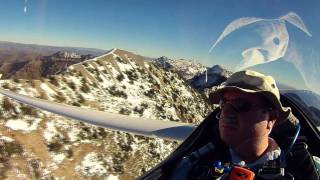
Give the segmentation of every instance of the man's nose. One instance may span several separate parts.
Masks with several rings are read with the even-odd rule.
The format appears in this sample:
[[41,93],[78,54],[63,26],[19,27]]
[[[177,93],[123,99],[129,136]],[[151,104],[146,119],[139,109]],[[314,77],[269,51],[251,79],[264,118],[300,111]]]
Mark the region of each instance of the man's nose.
[[236,109],[230,104],[228,103],[226,103],[221,110],[221,115],[225,116],[228,115],[233,115],[237,113]]

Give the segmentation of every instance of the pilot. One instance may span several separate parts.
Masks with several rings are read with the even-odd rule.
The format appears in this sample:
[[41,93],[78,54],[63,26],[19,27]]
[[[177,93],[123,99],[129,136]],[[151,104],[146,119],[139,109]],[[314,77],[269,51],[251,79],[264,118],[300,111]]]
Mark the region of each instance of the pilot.
[[[216,116],[219,120],[219,132],[221,140],[229,149],[229,153],[231,158],[231,164],[237,164],[249,168],[257,173],[258,169],[264,166],[269,162],[278,160],[283,153],[277,142],[269,136],[273,129],[280,126],[285,123],[292,115],[290,107],[283,107],[280,101],[280,94],[273,76],[268,76],[252,70],[238,71],[232,75],[213,92],[209,97],[211,102],[219,105],[221,112]],[[307,171],[302,173],[293,172],[294,175],[301,175],[301,177],[306,177],[305,175],[308,171],[308,179],[319,179],[319,173],[312,159],[306,164],[310,163],[309,167],[305,167],[294,171]],[[291,165],[296,166],[299,164]]]
[[269,136],[273,128],[286,120],[290,113],[290,108],[284,107],[281,104],[279,91],[273,78],[251,70],[250,70],[236,72],[231,76],[214,92],[210,94],[210,99],[212,103],[219,104],[221,111],[220,115],[218,115],[219,120],[219,129],[221,140],[230,148],[230,152],[232,163],[239,163],[243,161],[245,162],[247,166],[252,167],[263,164],[267,161],[276,159],[280,156],[281,150],[276,141]]
[[[190,154],[182,159],[175,169],[171,179],[221,179],[221,177],[232,176],[233,170],[242,171],[233,174],[240,174],[247,173],[248,177],[254,177],[257,179],[294,179],[319,179],[319,173],[316,166],[319,165],[319,160],[312,157],[306,148],[298,148],[297,153],[290,150],[290,156],[288,154],[289,150],[285,148],[281,149],[282,145],[270,136],[272,130],[288,132],[287,123],[295,127],[299,126],[298,120],[292,115],[290,107],[283,107],[280,101],[280,94],[274,78],[251,70],[246,70],[237,72],[233,74],[213,92],[209,96],[210,101],[214,104],[219,104],[220,108],[220,112],[216,116],[219,120],[217,129],[220,136],[219,140],[211,142]],[[294,141],[287,137],[291,135],[282,133],[285,139],[289,139],[293,145]],[[296,136],[299,131],[295,130]],[[216,138],[217,134],[212,137]],[[225,163],[228,165],[221,165]]]

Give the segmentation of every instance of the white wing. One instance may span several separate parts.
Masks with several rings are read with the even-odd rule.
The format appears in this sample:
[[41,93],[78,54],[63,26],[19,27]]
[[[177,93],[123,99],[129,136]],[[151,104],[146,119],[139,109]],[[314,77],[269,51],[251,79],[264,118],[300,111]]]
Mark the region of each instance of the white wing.
[[109,113],[72,106],[48,101],[19,94],[9,91],[0,88],[0,93],[4,95],[24,103],[47,111],[74,119],[80,121],[114,130],[122,131],[144,136],[161,138],[169,140],[176,140],[181,141],[185,139],[195,128],[195,126],[190,124],[177,122],[165,121],[154,120],[142,118],[134,117],[130,117],[122,115]]

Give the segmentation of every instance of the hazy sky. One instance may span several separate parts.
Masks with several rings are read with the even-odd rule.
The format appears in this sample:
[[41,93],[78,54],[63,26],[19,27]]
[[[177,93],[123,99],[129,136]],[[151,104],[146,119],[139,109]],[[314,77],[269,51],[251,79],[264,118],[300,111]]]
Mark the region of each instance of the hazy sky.
[[[214,51],[208,56],[208,50],[229,23],[237,18],[246,17],[276,18],[292,11],[299,15],[312,35],[312,40],[301,41],[300,45],[313,52],[318,52],[320,48],[320,40],[319,35],[320,25],[319,0],[310,1],[290,0],[241,1],[237,0],[231,1],[222,0],[200,1],[182,1],[163,0],[159,1],[141,0],[114,1],[108,0],[12,0],[2,0],[0,6],[0,40],[51,45],[89,47],[103,49],[119,48],[135,52],[150,57],[158,57],[163,55],[173,58],[195,58],[208,65],[224,63],[226,60]],[[297,31],[295,38],[298,42],[301,38],[305,38],[305,34],[299,32],[292,26],[288,26],[288,32]],[[222,50],[228,52],[233,46],[229,46]]]

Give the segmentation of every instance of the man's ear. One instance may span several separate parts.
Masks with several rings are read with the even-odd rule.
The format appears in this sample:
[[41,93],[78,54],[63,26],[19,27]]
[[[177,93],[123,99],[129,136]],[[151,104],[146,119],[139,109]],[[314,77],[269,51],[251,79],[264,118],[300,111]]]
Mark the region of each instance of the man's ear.
[[267,129],[271,130],[270,131],[270,133],[276,121],[274,120],[272,121],[267,121]]
[[274,124],[275,124],[275,123],[279,116],[279,111],[277,110],[271,110],[269,113],[269,118],[267,126],[268,129],[272,129]]

